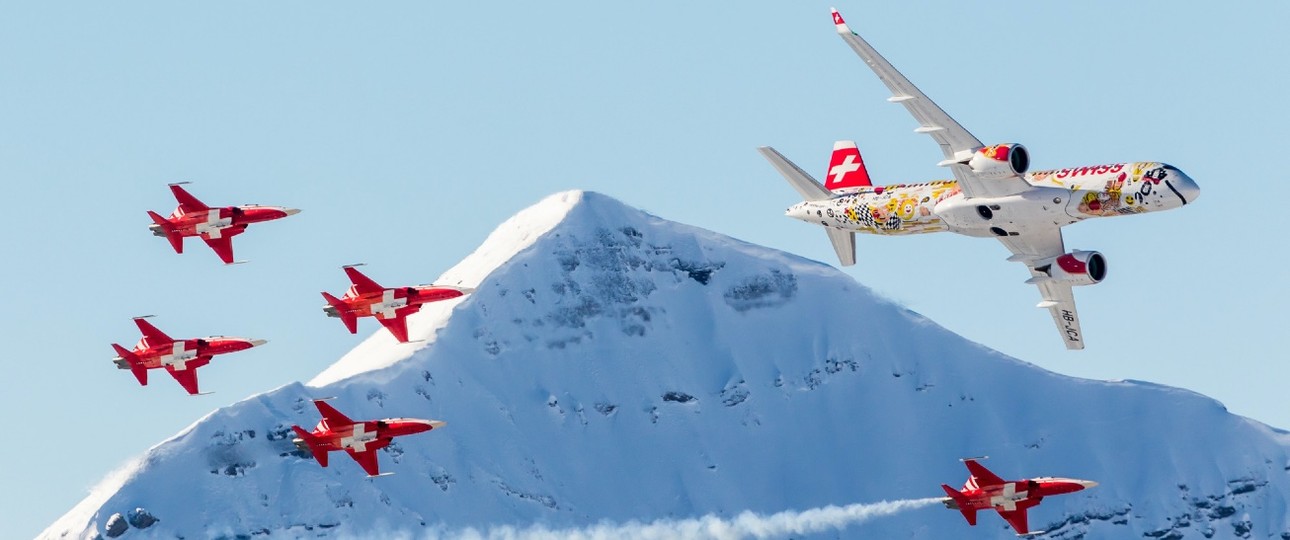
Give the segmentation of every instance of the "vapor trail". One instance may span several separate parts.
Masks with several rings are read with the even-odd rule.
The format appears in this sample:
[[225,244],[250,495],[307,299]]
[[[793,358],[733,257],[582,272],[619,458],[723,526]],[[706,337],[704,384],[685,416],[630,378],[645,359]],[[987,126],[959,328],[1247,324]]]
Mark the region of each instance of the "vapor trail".
[[618,540],[622,539],[643,540],[703,539],[728,540],[747,538],[776,538],[791,535],[822,532],[832,529],[840,529],[875,518],[935,504],[940,498],[925,498],[850,505],[841,507],[833,505],[801,511],[787,511],[766,515],[745,511],[732,518],[721,518],[710,514],[697,518],[678,520],[666,519],[645,523],[634,521],[620,524],[604,522],[582,528],[550,529],[543,526],[520,528],[506,526],[490,528],[482,532],[472,528],[443,536],[465,540]]

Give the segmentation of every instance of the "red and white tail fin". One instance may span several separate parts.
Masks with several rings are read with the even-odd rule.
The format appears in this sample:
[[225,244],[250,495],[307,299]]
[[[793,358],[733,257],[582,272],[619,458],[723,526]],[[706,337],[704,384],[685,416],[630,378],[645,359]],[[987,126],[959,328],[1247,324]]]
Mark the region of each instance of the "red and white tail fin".
[[177,253],[183,254],[183,238],[171,223],[167,219],[152,211],[148,211],[147,213],[168,240]]
[[825,188],[831,191],[836,191],[840,189],[872,186],[871,180],[855,142],[845,140],[835,142],[834,148],[826,175]]
[[958,491],[946,484],[942,484],[942,488],[953,502],[954,504],[953,508],[958,509],[962,514],[970,526],[975,526],[977,519],[977,509],[969,507],[969,501]]
[[341,300],[326,292],[321,293],[325,300],[336,310],[336,316],[340,318],[351,334],[356,334],[357,330],[357,317],[347,304]]
[[328,467],[328,454],[326,450],[319,447],[318,442],[314,436],[300,427],[292,425],[292,428],[301,440],[308,448],[319,464],[323,467]]

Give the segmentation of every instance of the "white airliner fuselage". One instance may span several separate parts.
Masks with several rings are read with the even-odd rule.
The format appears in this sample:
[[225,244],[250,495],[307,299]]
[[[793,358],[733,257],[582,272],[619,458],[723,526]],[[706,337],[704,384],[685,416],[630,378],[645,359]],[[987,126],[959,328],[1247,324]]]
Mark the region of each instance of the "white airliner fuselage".
[[956,181],[945,181],[852,188],[829,199],[803,202],[789,208],[786,213],[789,217],[835,229],[882,235],[899,235],[946,231],[977,237],[1018,236],[1029,230],[1061,227],[1089,218],[1125,215],[1178,208],[1194,200],[1199,195],[1199,187],[1184,173],[1166,164],[1151,162],[1139,162],[1025,173],[1024,180],[1034,188],[1006,196],[965,198]]

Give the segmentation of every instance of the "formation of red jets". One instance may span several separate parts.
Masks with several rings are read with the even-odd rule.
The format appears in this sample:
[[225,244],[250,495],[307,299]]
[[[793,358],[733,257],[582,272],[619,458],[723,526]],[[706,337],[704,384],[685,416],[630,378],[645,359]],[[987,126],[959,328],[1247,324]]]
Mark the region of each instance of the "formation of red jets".
[[[311,432],[294,424],[296,447],[311,454],[323,468],[328,466],[329,452],[344,451],[371,477],[386,476],[380,472],[376,452],[390,444],[393,438],[428,431],[445,426],[443,421],[406,418],[354,421],[319,398],[313,401],[322,418]],[[196,370],[210,363],[214,356],[244,350],[265,344],[266,340],[219,336],[175,340],[141,317],[133,318],[143,336],[131,351],[115,343],[111,345],[118,355],[113,362],[121,369],[129,369],[142,386],[148,384],[148,370],[165,369],[191,396],[200,394]],[[409,343],[406,317],[419,311],[424,304],[456,298],[471,293],[474,289],[439,285],[384,287],[359,271],[354,264],[342,267],[352,284],[343,296],[338,298],[326,292],[321,293],[327,303],[322,309],[328,316],[340,318],[350,333],[356,333],[358,317],[375,317],[399,343]],[[1027,511],[1047,496],[1070,493],[1095,486],[1097,482],[1060,478],[1038,478],[1007,482],[973,459],[963,460],[971,475],[961,491],[943,484],[947,497],[941,500],[948,508],[960,510],[970,525],[975,525],[979,509],[994,509],[1020,536],[1042,533],[1028,530]],[[209,207],[176,184],[169,185],[179,205],[168,219],[152,211],[147,212],[155,223],[149,227],[155,235],[167,238],[176,252],[182,254],[184,237],[200,236],[226,264],[234,264],[231,237],[243,233],[250,224],[283,218],[300,212],[296,209],[256,205]]]
[[[131,371],[141,385],[147,386],[149,369],[165,369],[189,395],[201,395],[196,370],[210,363],[215,356],[244,350],[265,344],[267,340],[220,336],[180,339],[172,338],[146,320],[149,316],[133,318],[143,336],[131,350],[115,343],[111,344],[117,355],[113,360],[118,368]],[[183,254],[184,238],[199,236],[225,264],[235,264],[231,237],[244,233],[251,224],[275,220],[296,214],[300,210],[284,207],[253,205],[210,207],[182,188],[183,182],[168,185],[179,205],[167,218],[153,211],[146,212],[154,223],[148,226],[154,235],[166,238],[176,253]],[[401,343],[409,342],[406,318],[428,303],[461,297],[474,290],[463,287],[428,285],[388,288],[381,286],[351,265],[342,267],[353,284],[341,298],[322,292],[328,304],[323,308],[327,315],[340,318],[351,333],[357,333],[357,318],[374,317]],[[371,477],[381,476],[375,451],[388,446],[394,437],[418,433],[444,426],[445,422],[407,418],[395,418],[367,421],[354,421],[321,400],[315,400],[323,419],[311,433],[293,425],[299,437],[293,441],[302,450],[310,452],[324,468],[328,465],[328,452],[345,450]]]

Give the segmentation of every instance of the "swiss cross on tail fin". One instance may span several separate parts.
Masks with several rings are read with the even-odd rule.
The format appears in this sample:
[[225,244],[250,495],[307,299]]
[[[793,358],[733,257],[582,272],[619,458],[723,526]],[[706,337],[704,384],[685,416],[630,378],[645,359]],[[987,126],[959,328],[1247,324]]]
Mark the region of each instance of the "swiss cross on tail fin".
[[825,178],[825,187],[832,191],[847,188],[872,186],[871,180],[855,142],[843,140],[835,143],[833,151]]

